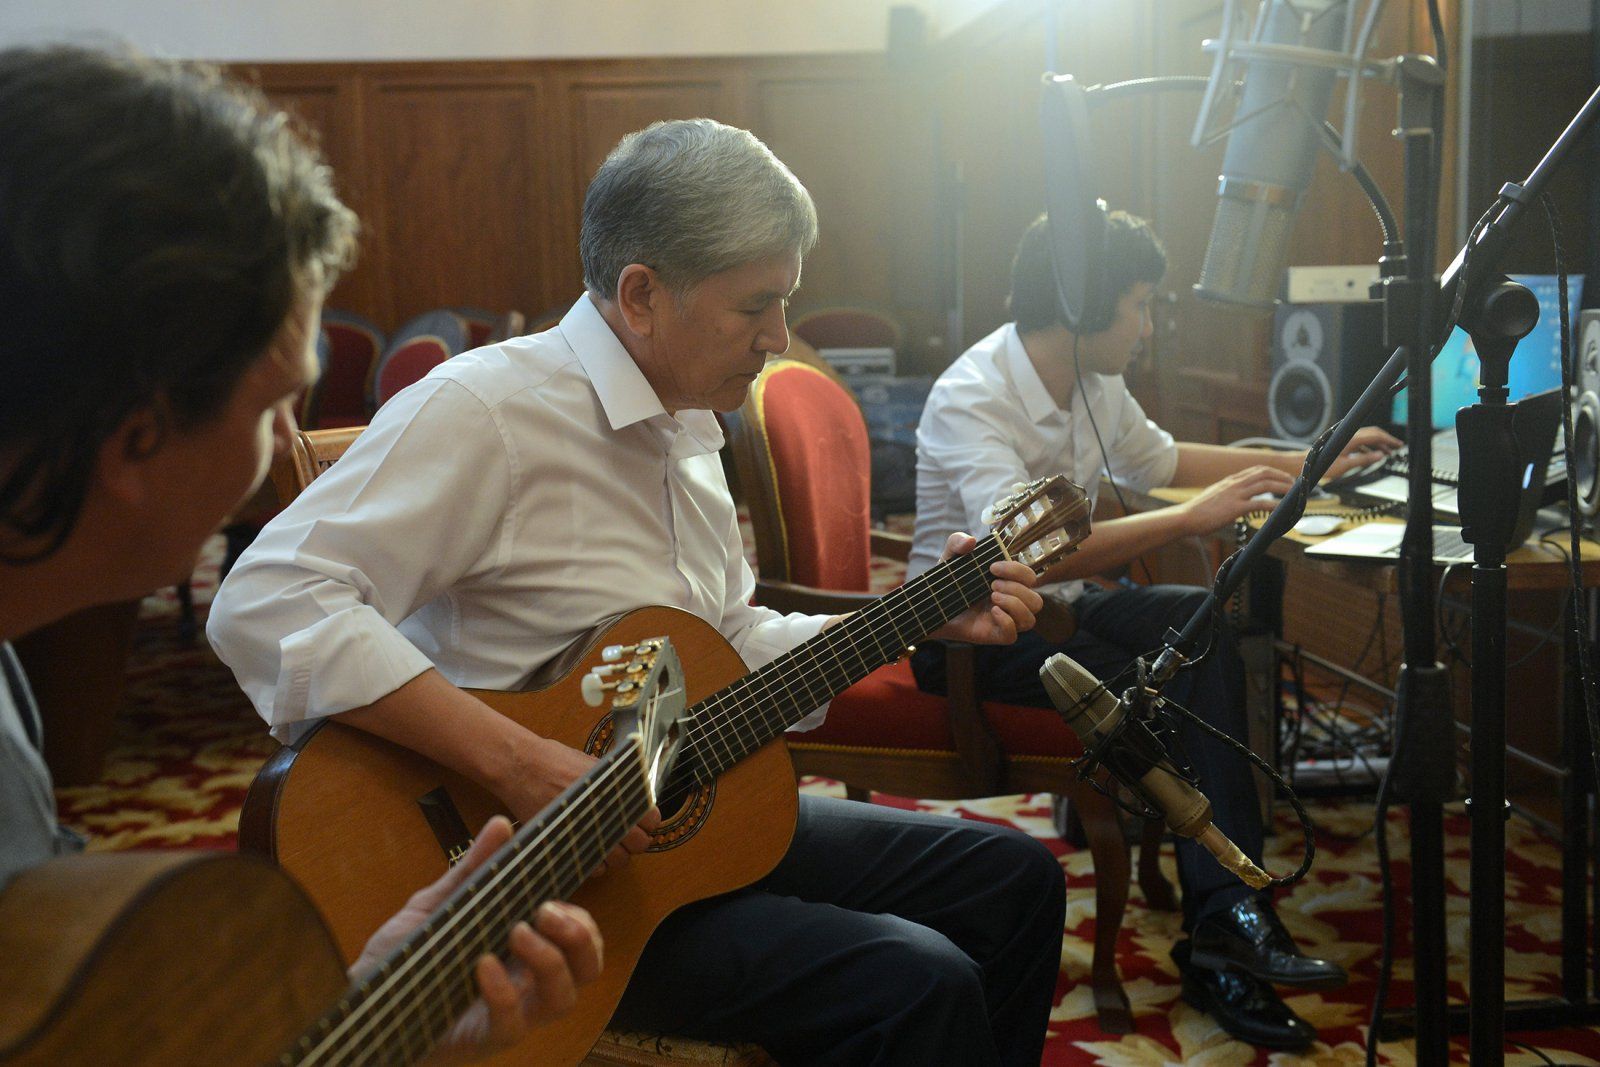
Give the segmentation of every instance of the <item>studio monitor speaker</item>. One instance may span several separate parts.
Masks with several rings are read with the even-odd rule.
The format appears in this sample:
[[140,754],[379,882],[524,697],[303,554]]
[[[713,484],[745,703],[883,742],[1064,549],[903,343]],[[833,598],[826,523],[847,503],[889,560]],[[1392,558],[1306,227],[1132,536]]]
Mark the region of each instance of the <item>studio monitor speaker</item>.
[[[1307,444],[1347,411],[1381,368],[1388,355],[1382,344],[1382,305],[1377,301],[1345,303],[1280,304],[1275,311],[1270,379],[1267,402],[1270,422],[1275,436]],[[1372,421],[1386,421],[1388,412],[1374,413]]]
[[1579,345],[1572,401],[1573,436],[1573,469],[1570,473],[1574,480],[1578,508],[1583,516],[1592,518],[1600,513],[1600,308],[1581,312],[1578,329]]

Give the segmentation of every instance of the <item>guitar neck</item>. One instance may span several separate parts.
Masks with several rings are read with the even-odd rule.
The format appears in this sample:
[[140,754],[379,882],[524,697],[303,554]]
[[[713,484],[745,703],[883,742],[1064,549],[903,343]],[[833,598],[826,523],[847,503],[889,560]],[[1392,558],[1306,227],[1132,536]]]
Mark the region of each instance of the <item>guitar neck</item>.
[[992,535],[980,541],[972,552],[944,561],[765,666],[691,707],[690,743],[698,757],[679,766],[710,781],[875,670],[898,659],[909,645],[921,640],[989,594],[991,565],[1006,557],[998,540]]
[[473,973],[477,960],[486,952],[505,958],[510,927],[519,920],[530,920],[540,904],[572,894],[650,808],[640,734],[622,737],[602,761],[518,831],[505,851],[479,869],[378,968],[362,978],[279,1059],[279,1064],[394,1064],[419,1062],[477,996]]

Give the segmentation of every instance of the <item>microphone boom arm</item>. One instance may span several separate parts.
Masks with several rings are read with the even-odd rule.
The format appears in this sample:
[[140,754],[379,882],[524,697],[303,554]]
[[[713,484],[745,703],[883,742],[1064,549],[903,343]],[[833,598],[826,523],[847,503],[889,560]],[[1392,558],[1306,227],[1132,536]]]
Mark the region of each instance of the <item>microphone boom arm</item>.
[[[1322,447],[1313,449],[1293,486],[1232,561],[1180,633],[1171,636],[1151,669],[1151,682],[1158,688],[1176,673],[1217,605],[1235,594],[1255,561],[1302,517],[1306,497],[1378,405],[1388,398],[1406,366],[1406,347],[1398,347],[1347,414],[1328,433]],[[1600,117],[1600,91],[1598,87],[1522,183],[1503,186],[1489,222],[1475,243],[1463,247],[1442,275],[1439,294],[1434,303],[1434,347],[1443,340],[1440,334],[1459,286],[1467,286],[1467,297],[1492,274],[1510,239],[1513,229],[1529,205],[1537,199],[1577,142]],[[1463,278],[1463,263],[1468,263],[1468,276]]]

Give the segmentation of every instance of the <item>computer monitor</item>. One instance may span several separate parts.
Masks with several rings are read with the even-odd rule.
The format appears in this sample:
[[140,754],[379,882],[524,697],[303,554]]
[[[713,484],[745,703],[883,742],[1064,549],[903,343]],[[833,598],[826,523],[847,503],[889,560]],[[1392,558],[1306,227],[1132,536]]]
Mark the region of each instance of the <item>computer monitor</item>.
[[[1558,278],[1554,275],[1512,275],[1508,277],[1530,288],[1540,304],[1539,320],[1531,333],[1519,343],[1510,364],[1508,382],[1510,401],[1561,386],[1561,356]],[[1478,400],[1479,361],[1469,336],[1457,327],[1432,363],[1432,422],[1435,430],[1455,427],[1455,411]],[[1582,299],[1584,275],[1568,275],[1569,321],[1575,330]],[[1406,421],[1407,390],[1401,390],[1392,403],[1391,420],[1400,426]]]

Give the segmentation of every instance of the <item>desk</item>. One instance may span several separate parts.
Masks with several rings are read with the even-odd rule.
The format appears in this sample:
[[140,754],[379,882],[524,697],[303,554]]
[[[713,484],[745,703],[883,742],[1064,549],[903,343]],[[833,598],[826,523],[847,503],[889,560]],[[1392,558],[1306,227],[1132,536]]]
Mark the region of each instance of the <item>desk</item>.
[[[1593,857],[1588,799],[1592,789],[1587,772],[1589,741],[1576,670],[1567,669],[1560,707],[1562,747],[1566,765],[1558,768],[1563,822],[1562,845],[1562,995],[1558,998],[1507,1003],[1505,1013],[1506,1030],[1590,1024],[1600,1020],[1600,1003],[1592,995],[1600,989],[1600,926],[1596,930],[1596,943],[1586,949],[1589,926],[1588,874]],[[1397,568],[1394,564],[1308,557],[1304,549],[1320,539],[1292,532],[1271,545],[1267,553],[1292,571],[1307,570],[1378,593],[1398,593]],[[1509,590],[1560,592],[1570,587],[1570,573],[1564,554],[1556,547],[1531,541],[1508,555],[1506,577]],[[1196,489],[1160,489],[1143,493],[1121,486],[1121,498],[1132,511],[1152,510],[1184,502],[1200,492]],[[1600,585],[1600,544],[1585,540],[1581,545],[1583,587],[1591,590]],[[1411,1033],[1410,1012],[1390,1012],[1380,1026],[1380,1036],[1386,1040]],[[1447,591],[1469,588],[1471,566],[1460,566],[1447,575]],[[1309,501],[1307,514],[1350,510],[1336,500]],[[1451,1031],[1466,1032],[1467,1015],[1465,1005],[1451,1007]],[[1563,621],[1566,663],[1575,662],[1570,618]],[[1587,950],[1595,951],[1596,973],[1587,968]],[[1594,908],[1600,915],[1600,883],[1596,883]],[[1470,733],[1466,725],[1457,721],[1457,728]],[[1531,758],[1508,747],[1506,752]]]

